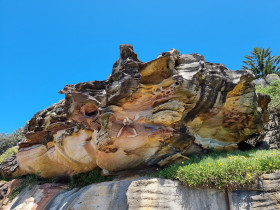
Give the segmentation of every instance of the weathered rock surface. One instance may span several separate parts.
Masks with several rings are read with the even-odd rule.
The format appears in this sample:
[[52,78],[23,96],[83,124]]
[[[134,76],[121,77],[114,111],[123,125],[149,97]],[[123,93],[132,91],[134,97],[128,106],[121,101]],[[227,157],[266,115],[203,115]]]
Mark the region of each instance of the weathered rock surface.
[[240,209],[269,210],[273,210],[280,209],[280,174],[278,171],[277,173],[269,174],[263,174],[262,179],[259,183],[259,185],[257,189],[252,191],[240,190],[233,191],[228,194],[229,195],[230,209]]
[[269,98],[255,93],[255,85],[253,81],[253,75],[247,71],[230,71],[221,64],[205,62],[204,57],[197,54],[181,55],[174,49],[159,55],[156,59],[146,63],[139,61],[131,45],[120,45],[120,58],[114,63],[112,74],[104,81],[85,82],[73,85],[67,85],[59,92],[65,94],[65,99],[44,110],[37,112],[25,127],[27,140],[19,145],[19,151],[16,157],[16,163],[11,164],[13,169],[1,166],[1,173],[7,175],[39,174],[44,177],[67,175],[88,171],[98,167],[102,168],[105,174],[112,173],[131,168],[138,168],[155,164],[165,164],[194,152],[198,152],[205,148],[235,149],[238,143],[244,140],[251,135],[262,131],[263,125],[268,119],[266,110]]
[[[280,114],[279,109],[278,111],[272,112],[269,115],[269,121],[264,127],[263,131],[260,133],[252,135],[252,136],[242,143],[243,145],[248,144],[247,146],[254,148],[267,149],[280,149]],[[251,148],[246,147],[249,149]]]
[[14,188],[15,188],[20,184],[21,180],[19,179],[15,179],[9,182],[0,182],[0,209],[3,209],[3,207],[9,205],[10,201],[9,196]]
[[262,180],[260,181],[256,190],[238,190],[226,192],[213,189],[191,189],[183,186],[179,182],[165,179],[152,178],[128,179],[119,181],[105,182],[91,185],[78,189],[66,190],[64,186],[60,186],[51,184],[37,185],[30,189],[26,189],[22,192],[11,202],[3,207],[5,209],[23,209],[27,210],[32,209],[46,209],[50,210],[65,209],[73,209],[77,210],[88,209],[116,210],[135,209],[171,209],[178,210],[182,209],[193,210],[200,210],[204,209],[211,210],[225,210],[230,209],[234,210],[247,209],[261,210],[268,209],[280,209],[280,173],[263,175]]
[[[273,149],[280,149],[280,111],[279,107],[274,107],[269,109],[269,116],[268,123],[265,124],[262,132],[254,134],[251,136],[245,141],[241,143],[245,148],[246,146],[248,150],[250,148]],[[255,80],[257,86],[258,85],[268,86],[270,83],[276,80],[280,80],[279,76],[276,74],[270,74],[268,75],[267,75],[264,81],[267,81],[266,84],[261,84],[257,83],[261,80]]]

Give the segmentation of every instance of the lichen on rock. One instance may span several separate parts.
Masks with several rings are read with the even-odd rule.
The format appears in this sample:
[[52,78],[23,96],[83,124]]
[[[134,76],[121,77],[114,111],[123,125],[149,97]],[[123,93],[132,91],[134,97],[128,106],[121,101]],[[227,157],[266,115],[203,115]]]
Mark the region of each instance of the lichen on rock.
[[26,126],[26,141],[19,144],[19,151],[16,156],[17,168],[12,170],[7,170],[7,164],[1,167],[1,174],[8,175],[39,174],[43,177],[49,177],[67,175],[89,171],[99,167],[103,169],[108,174],[127,169],[143,167],[148,165],[168,163],[165,159],[175,161],[177,157],[181,158],[190,153],[198,152],[206,148],[226,149],[231,150],[237,147],[238,143],[255,133],[261,132],[264,124],[268,119],[266,110],[269,100],[255,93],[255,86],[252,73],[245,71],[230,71],[221,64],[205,62],[204,57],[198,54],[182,55],[175,49],[162,53],[155,59],[146,63],[139,60],[131,45],[126,44],[120,46],[120,58],[114,63],[112,74],[104,81],[96,81],[79,83],[74,85],[67,85],[59,92],[65,95],[65,99],[50,107],[35,114]]

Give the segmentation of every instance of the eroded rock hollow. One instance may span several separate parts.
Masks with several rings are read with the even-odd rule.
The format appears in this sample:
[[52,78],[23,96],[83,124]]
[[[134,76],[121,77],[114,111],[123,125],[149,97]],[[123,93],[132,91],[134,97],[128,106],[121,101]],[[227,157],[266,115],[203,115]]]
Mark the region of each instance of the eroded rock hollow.
[[163,165],[184,157],[189,153],[198,152],[206,148],[212,148],[232,150],[236,148],[238,143],[255,133],[262,131],[263,125],[268,119],[267,105],[270,100],[268,96],[255,94],[254,76],[249,71],[230,71],[221,64],[205,62],[204,57],[198,54],[181,54],[175,49],[162,53],[155,59],[149,62],[141,62],[138,58],[131,45],[120,45],[120,58],[114,63],[112,73],[106,81],[96,81],[79,83],[74,85],[67,85],[59,92],[65,95],[65,99],[44,110],[38,112],[26,125],[26,141],[19,144],[19,151],[17,155],[3,162],[1,166],[1,173],[7,175],[39,174],[43,177],[49,177],[66,175],[93,170],[98,167],[102,168],[104,173],[111,174],[123,170],[142,167],[155,164]]

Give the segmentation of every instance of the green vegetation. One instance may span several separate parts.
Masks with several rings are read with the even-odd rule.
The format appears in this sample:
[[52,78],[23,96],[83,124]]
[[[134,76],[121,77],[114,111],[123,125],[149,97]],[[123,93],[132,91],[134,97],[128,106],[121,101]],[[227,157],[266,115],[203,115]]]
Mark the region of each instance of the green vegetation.
[[22,128],[20,128],[16,130],[11,134],[3,134],[5,133],[0,134],[0,155],[2,154],[9,148],[16,146],[19,142],[24,140],[25,138]]
[[78,188],[95,183],[109,181],[113,180],[109,177],[105,177],[101,175],[101,170],[99,169],[98,169],[85,173],[81,173],[73,175],[71,180],[70,187],[71,188],[80,187]]
[[12,147],[6,150],[7,151],[3,153],[0,157],[0,163],[5,159],[11,156],[12,155],[16,154],[18,152],[18,148],[19,147],[16,146]]
[[271,98],[271,102],[269,104],[269,108],[270,110],[274,110],[280,108],[280,80],[275,80],[269,85],[265,87],[261,86],[263,85],[256,86],[256,91],[257,93],[266,94],[270,96]]
[[158,172],[157,176],[162,178],[177,179],[187,186],[192,187],[207,187],[221,189],[225,188],[229,189],[246,188],[254,184],[256,180],[261,174],[273,172],[280,169],[280,153],[276,150],[252,150],[248,151],[235,151],[231,152],[219,151],[214,151],[204,155],[192,155],[189,160],[176,164],[170,166]]
[[242,69],[249,70],[253,72],[255,76],[256,79],[260,78],[264,78],[267,76],[266,75],[274,73],[279,75],[280,77],[280,66],[277,65],[280,63],[280,56],[272,56],[271,53],[270,48],[265,49],[259,47],[255,47],[251,53],[251,55],[248,55],[244,56],[246,60],[242,61],[245,65],[242,66]]

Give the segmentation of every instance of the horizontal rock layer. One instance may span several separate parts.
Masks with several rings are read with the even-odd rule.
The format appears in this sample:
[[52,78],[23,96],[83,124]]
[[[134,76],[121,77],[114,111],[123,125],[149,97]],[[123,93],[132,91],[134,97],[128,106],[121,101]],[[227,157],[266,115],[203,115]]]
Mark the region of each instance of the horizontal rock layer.
[[139,61],[131,45],[120,45],[120,58],[114,63],[112,74],[104,81],[96,81],[79,83],[74,85],[67,85],[59,92],[65,95],[65,99],[44,110],[37,112],[25,127],[27,140],[19,145],[19,151],[10,171],[7,162],[0,167],[3,175],[39,174],[44,177],[71,175],[76,173],[89,171],[98,167],[102,168],[104,174],[111,174],[131,168],[139,168],[155,164],[165,165],[180,159],[185,159],[188,154],[201,151],[208,148],[214,148],[231,150],[237,148],[237,144],[253,134],[262,131],[263,125],[268,119],[267,107],[270,97],[256,94],[252,74],[247,71],[230,71],[221,64],[205,62],[204,57],[198,54],[185,54],[181,55],[174,49],[161,54],[155,59],[147,63]]
[[258,184],[257,190],[238,190],[226,192],[213,189],[191,189],[183,186],[179,182],[165,179],[152,178],[128,179],[119,181],[105,182],[91,185],[78,189],[67,190],[63,185],[52,184],[36,185],[30,189],[26,189],[22,192],[11,202],[1,207],[4,209],[23,209],[27,210],[32,209],[46,209],[50,210],[65,209],[74,209],[78,210],[87,209],[119,210],[134,209],[191,209],[198,210],[202,209],[217,210],[233,209],[231,210],[246,209],[262,210],[265,209],[280,209],[280,173],[269,174],[264,175]]

